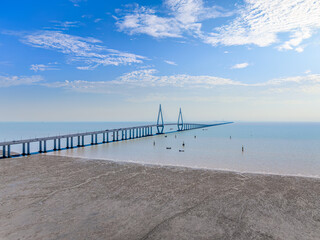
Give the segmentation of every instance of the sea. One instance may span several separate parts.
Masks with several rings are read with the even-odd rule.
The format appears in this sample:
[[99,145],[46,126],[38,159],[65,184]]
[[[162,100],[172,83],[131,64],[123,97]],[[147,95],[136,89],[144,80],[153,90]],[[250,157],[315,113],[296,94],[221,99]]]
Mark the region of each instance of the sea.
[[[320,178],[320,123],[319,123],[236,122],[231,124],[209,127],[208,128],[177,132],[177,127],[166,127],[164,134],[124,141],[113,142],[89,146],[91,138],[87,137],[86,141],[87,147],[71,149],[46,153],[63,156],[67,156],[123,162],[176,166],[244,172],[287,175],[314,177]],[[154,123],[146,122],[24,122],[0,122],[0,142],[5,141],[58,135],[64,134],[143,125]],[[31,147],[31,152],[36,152],[39,147],[35,142]],[[21,145],[12,147],[12,151],[21,152]],[[48,149],[52,147],[52,143],[48,143]],[[157,132],[154,127],[153,133]],[[74,144],[78,143],[75,138]]]

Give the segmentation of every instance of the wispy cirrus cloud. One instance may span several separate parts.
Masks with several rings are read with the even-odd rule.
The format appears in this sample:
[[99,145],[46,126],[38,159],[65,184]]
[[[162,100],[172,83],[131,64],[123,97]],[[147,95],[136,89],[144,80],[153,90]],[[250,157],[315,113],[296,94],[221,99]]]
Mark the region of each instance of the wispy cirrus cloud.
[[270,93],[277,93],[290,92],[294,93],[298,92],[309,93],[314,93],[320,89],[320,74],[313,74],[272,79],[265,82],[257,83],[247,83],[225,78],[207,75],[195,75],[195,76],[183,74],[171,75],[158,75],[156,69],[143,69],[124,74],[116,79],[108,81],[92,81],[80,80],[49,83],[42,84],[48,87],[63,88],[81,92],[102,93],[112,93],[116,92],[121,93],[127,92],[132,92],[132,89],[154,88],[158,89],[170,89],[171,91],[181,89],[187,90],[196,89],[214,89],[218,88],[226,90],[229,89],[252,90],[262,92],[263,94]]
[[243,63],[235,64],[235,65],[230,68],[232,69],[241,69],[245,68],[249,66],[249,63],[245,62]]
[[136,5],[134,7],[131,11],[125,11],[124,16],[116,17],[118,29],[131,35],[134,34],[146,34],[157,38],[174,37],[182,37],[185,33],[193,35],[201,35],[201,29],[203,20],[229,16],[233,14],[233,12],[227,11],[220,7],[217,6],[205,7],[203,0],[164,0],[164,5],[169,12],[168,16],[161,16],[153,9],[148,7]]
[[[274,0],[270,1],[262,0],[244,0],[244,4],[237,7],[236,13],[234,19],[228,23],[214,28],[214,31],[205,31],[202,24],[203,20],[232,16],[236,11],[227,11],[217,6],[206,7],[209,1],[199,0],[164,0],[163,4],[170,13],[164,16],[153,8],[135,5],[131,12],[126,11],[123,17],[116,17],[118,29],[129,34],[146,34],[158,38],[164,38],[173,37],[177,38],[189,35],[200,39],[204,42],[213,46],[222,45],[228,46],[237,45],[249,45],[251,44],[263,47],[278,43],[277,49],[281,51],[286,50],[294,50],[298,52],[303,52],[305,45],[302,44],[304,40],[311,38],[314,33],[320,29],[320,1],[316,0]],[[280,39],[278,34],[288,34],[290,37]]]
[[58,70],[60,69],[56,67],[55,64],[50,63],[48,64],[33,64],[30,66],[30,70],[35,71],[33,72],[43,71],[54,70]]
[[114,84],[131,85],[143,87],[167,87],[165,86],[174,87],[202,87],[209,88],[214,86],[233,85],[242,85],[242,83],[240,82],[230,80],[230,79],[212,76],[195,76],[184,74],[172,75],[166,76],[162,76],[156,75],[157,70],[153,69],[147,69],[135,71],[125,74],[116,80],[110,82]]
[[53,25],[52,27],[47,27],[44,29],[60,30],[68,30],[70,28],[79,27],[80,23],[79,21],[59,21],[53,20],[55,21],[50,21],[54,24]]
[[120,94],[129,95],[134,90],[150,88],[158,90],[178,92],[178,89],[187,90],[205,89],[209,90],[220,89],[219,91],[234,92],[235,89],[243,91],[259,92],[263,94],[295,93],[314,94],[320,94],[320,74],[309,74],[305,75],[279,78],[272,79],[261,83],[247,83],[226,78],[207,75],[189,75],[185,74],[165,75],[159,75],[156,69],[143,69],[124,74],[116,79],[107,81],[68,80],[60,82],[47,82],[40,76],[0,76],[0,87],[5,87],[23,85],[38,85],[53,88],[61,88],[79,92]]
[[[314,32],[320,28],[320,1],[314,0],[274,0],[270,1],[260,0],[245,0],[245,4],[239,10],[239,14],[231,23],[215,28],[215,30],[208,35],[203,37],[204,41],[215,46],[219,44],[228,46],[235,45],[242,45],[253,44],[262,47],[268,46],[275,43],[280,42],[278,49],[281,50],[289,50],[293,49],[299,52],[303,51],[302,41],[311,37]],[[278,37],[278,33],[286,33],[290,34],[289,39],[281,43],[281,41]]]
[[173,61],[165,60],[164,60],[164,62],[170,65],[178,66],[176,65],[178,64]]
[[43,78],[40,76],[0,76],[0,86],[1,88],[6,87],[16,86],[23,85],[29,85],[38,84],[43,81]]
[[85,2],[87,0],[70,0],[68,1],[72,2],[75,7],[79,7],[81,5],[78,5],[82,2]]
[[126,65],[134,63],[141,63],[147,58],[143,56],[138,55],[107,48],[103,46],[101,41],[97,39],[90,37],[82,37],[66,34],[59,31],[39,31],[32,33],[26,34],[21,37],[21,41],[26,44],[34,47],[58,51],[66,55],[67,55],[69,61],[71,62],[82,63],[82,65],[77,67],[78,69],[91,70],[99,66],[103,66],[112,65],[116,66],[121,65]]

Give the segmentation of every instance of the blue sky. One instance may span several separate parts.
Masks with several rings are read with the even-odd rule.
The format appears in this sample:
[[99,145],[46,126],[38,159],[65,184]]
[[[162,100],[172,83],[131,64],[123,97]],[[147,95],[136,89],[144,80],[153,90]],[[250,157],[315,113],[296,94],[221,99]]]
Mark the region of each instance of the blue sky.
[[165,120],[176,120],[180,106],[185,118],[191,121],[231,120],[252,121],[320,121],[320,113],[317,109],[320,103],[320,2],[315,0],[247,0],[243,1],[175,0],[141,1],[127,0],[123,1],[73,0],[35,1],[5,1],[0,4],[0,121],[150,121],[156,118],[158,104],[162,102]]

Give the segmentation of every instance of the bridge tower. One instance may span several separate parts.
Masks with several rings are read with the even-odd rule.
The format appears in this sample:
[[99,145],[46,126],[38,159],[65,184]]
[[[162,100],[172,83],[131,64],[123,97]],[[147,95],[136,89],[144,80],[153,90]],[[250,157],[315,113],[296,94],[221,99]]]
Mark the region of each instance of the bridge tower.
[[180,109],[178,119],[177,128],[178,126],[178,131],[182,131],[183,129],[183,119],[182,115],[181,108]]
[[162,113],[161,105],[160,103],[159,109],[157,121],[157,134],[163,134],[164,128],[163,116]]

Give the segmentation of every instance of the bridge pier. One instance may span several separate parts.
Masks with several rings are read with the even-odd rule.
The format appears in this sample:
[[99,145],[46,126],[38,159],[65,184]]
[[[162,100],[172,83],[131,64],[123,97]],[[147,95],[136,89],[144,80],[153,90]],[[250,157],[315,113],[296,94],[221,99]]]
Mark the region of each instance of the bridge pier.
[[59,137],[58,142],[58,150],[61,150],[61,139]]
[[22,155],[25,156],[26,154],[25,147],[25,143],[23,143],[22,146]]
[[85,143],[84,142],[84,138],[85,136],[83,134],[82,139],[82,147],[84,147]]
[[56,151],[57,150],[56,143],[56,139],[53,140],[54,146],[53,150]]
[[44,140],[44,153],[48,152],[47,151],[46,144],[46,140]]
[[9,146],[8,144],[7,149],[8,150],[7,153],[9,159],[11,156],[10,144]]
[[27,145],[27,155],[30,155],[30,142],[28,142]]
[[42,143],[43,142],[39,141],[39,153],[42,153]]
[[69,149],[69,137],[67,137],[66,140],[66,148]]
[[95,145],[99,144],[98,143],[98,134],[95,134]]

